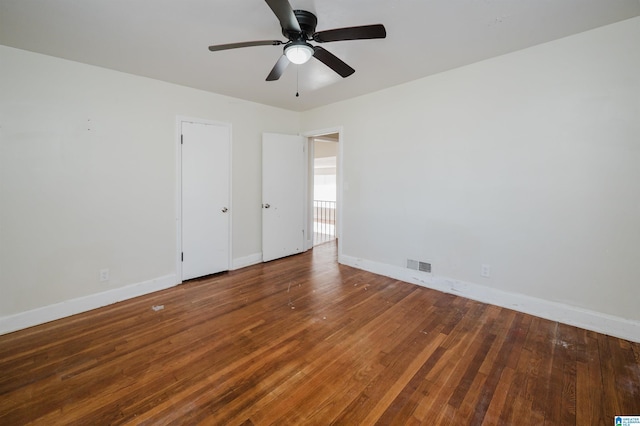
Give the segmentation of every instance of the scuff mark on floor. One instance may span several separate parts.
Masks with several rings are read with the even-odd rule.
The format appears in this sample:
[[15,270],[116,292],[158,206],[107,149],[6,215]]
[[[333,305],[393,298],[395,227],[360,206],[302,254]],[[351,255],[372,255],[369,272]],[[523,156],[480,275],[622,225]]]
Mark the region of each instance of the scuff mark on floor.
[[291,286],[291,282],[289,282],[287,293],[289,294],[288,301],[288,306],[290,306],[292,310],[296,308],[295,307],[291,299],[290,290]]

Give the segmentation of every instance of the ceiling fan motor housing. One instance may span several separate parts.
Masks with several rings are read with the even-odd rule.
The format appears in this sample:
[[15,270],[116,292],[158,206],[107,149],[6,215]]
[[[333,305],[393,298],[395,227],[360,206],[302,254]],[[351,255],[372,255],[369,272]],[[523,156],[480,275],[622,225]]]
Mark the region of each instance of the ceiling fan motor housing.
[[311,40],[316,28],[317,24],[317,17],[312,13],[307,11],[301,10],[294,10],[295,17],[296,17],[299,23],[300,29],[303,31],[300,33],[288,31],[286,29],[282,29],[282,34],[290,40],[292,41],[303,40]]

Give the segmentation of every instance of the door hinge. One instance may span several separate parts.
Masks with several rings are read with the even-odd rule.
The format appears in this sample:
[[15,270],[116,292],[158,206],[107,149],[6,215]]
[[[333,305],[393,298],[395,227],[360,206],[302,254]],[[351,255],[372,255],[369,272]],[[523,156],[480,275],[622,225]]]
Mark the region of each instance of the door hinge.
[[181,133],[181,144],[183,144],[183,136]]
[[184,261],[184,254],[185,253],[181,252],[181,261]]

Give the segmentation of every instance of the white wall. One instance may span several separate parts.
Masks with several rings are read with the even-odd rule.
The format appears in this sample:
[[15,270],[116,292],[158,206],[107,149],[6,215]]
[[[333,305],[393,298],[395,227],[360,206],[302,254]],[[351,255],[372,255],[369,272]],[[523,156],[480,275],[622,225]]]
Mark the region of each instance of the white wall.
[[[153,80],[0,46],[0,332],[26,325],[34,318],[45,320],[73,312],[64,305],[71,300],[78,306],[92,307],[96,300],[109,301],[134,294],[126,288],[141,284],[146,290],[176,284],[176,175],[175,134],[176,116],[180,115],[232,123],[233,137],[233,259],[250,257],[261,252],[261,132],[298,133],[300,114]],[[98,282],[98,270],[110,268],[109,284]],[[90,298],[110,291],[110,297]]]
[[[640,77],[640,17],[308,112],[303,115],[303,129],[344,126],[343,262],[460,294],[640,341]],[[432,262],[433,274],[422,276],[405,268],[407,258]],[[481,277],[481,264],[491,265],[491,277]]]
[[337,167],[338,145],[338,141],[330,142],[315,139],[314,142],[314,176],[313,199],[325,201],[337,201]]

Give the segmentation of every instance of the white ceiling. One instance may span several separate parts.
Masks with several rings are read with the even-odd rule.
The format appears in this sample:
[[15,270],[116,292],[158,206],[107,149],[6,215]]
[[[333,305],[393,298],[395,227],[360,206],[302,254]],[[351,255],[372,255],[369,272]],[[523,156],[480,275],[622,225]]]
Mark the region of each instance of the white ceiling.
[[[277,19],[263,0],[0,0],[0,44],[139,75],[292,110],[303,111],[391,86],[640,15],[640,0],[290,0],[292,8],[312,11],[318,18],[317,31],[341,27],[382,23],[387,29],[387,39],[332,42],[321,45],[356,69],[356,73],[344,80],[316,59],[298,67],[291,65],[279,81],[266,82],[265,78],[282,52],[282,46],[262,46],[211,53],[206,49],[209,45],[243,41],[283,39]],[[301,97],[295,98],[297,77]]]

